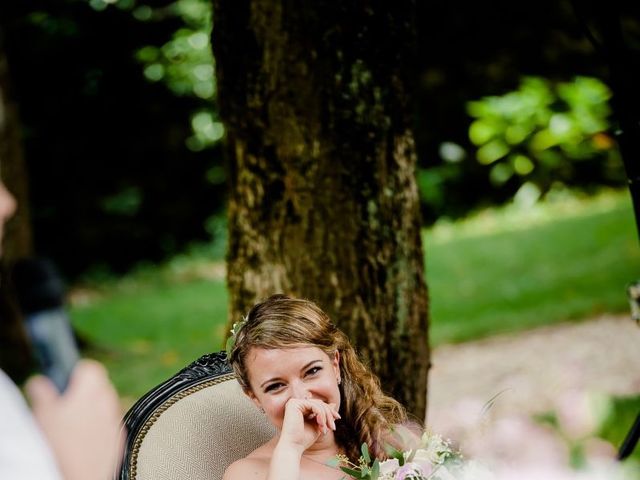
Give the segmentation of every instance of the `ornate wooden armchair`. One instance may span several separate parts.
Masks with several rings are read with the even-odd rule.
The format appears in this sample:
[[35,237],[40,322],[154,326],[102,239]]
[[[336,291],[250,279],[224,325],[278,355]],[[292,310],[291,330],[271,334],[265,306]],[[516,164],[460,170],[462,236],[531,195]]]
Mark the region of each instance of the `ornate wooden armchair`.
[[124,422],[128,432],[122,465],[115,478],[121,480],[220,480],[227,466],[236,460],[245,456],[255,448],[274,436],[275,430],[241,390],[223,352],[203,356],[145,395],[126,414]]

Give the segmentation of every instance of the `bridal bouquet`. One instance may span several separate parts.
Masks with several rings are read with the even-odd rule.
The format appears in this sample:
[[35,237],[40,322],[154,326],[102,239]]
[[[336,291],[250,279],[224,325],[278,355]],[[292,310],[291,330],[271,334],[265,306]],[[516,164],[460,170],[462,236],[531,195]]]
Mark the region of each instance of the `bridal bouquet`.
[[372,461],[366,444],[361,445],[361,455],[357,465],[344,456],[338,456],[337,465],[342,471],[354,479],[365,480],[456,480],[470,478],[491,478],[477,468],[475,464],[463,462],[460,454],[452,449],[450,443],[444,440],[439,435],[427,433],[422,435],[419,445],[414,449],[402,452],[388,447],[389,459],[381,462],[377,458]]

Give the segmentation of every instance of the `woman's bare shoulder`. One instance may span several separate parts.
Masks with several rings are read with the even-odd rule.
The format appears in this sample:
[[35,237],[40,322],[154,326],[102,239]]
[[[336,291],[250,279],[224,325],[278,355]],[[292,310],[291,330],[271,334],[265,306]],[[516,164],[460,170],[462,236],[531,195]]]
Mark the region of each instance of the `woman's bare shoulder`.
[[257,478],[264,478],[268,470],[273,448],[268,442],[255,450],[245,457],[232,463],[226,470],[222,480],[239,480]]
[[245,458],[238,460],[230,465],[226,470],[223,477],[223,480],[237,480],[259,478],[263,479],[268,468],[268,463],[261,459],[249,457],[245,457]]

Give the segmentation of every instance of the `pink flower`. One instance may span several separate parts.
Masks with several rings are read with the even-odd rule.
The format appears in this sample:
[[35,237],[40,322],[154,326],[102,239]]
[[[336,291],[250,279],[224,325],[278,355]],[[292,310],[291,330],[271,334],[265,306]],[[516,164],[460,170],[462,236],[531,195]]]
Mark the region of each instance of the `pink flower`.
[[425,477],[430,475],[433,471],[434,464],[431,462],[429,458],[425,458],[420,456],[416,454],[413,460],[412,464],[416,466],[422,473]]
[[418,464],[411,462],[404,464],[397,472],[396,471],[395,480],[404,480],[408,477],[414,478],[419,475],[426,478],[426,472],[423,471]]

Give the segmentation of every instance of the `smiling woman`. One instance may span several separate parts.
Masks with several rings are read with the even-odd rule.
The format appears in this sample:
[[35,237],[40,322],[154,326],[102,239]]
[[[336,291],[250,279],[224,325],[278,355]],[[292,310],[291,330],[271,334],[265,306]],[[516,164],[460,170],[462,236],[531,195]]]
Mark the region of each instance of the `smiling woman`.
[[272,424],[282,429],[287,403],[292,398],[302,401],[300,407],[303,411],[308,408],[314,410],[308,416],[316,419],[319,427],[325,435],[328,429],[335,430],[334,417],[339,418],[340,397],[339,386],[340,379],[339,362],[339,353],[335,352],[332,358],[316,347],[309,347],[287,349],[275,349],[253,348],[247,360],[247,368],[250,373],[249,381],[251,386],[247,393],[256,405],[265,412]]
[[386,460],[385,445],[389,444],[398,449],[403,448],[394,432],[396,427],[407,422],[406,410],[396,401],[383,393],[378,380],[358,358],[346,335],[337,328],[320,308],[310,301],[276,295],[254,306],[236,331],[234,347],[228,353],[238,380],[245,392],[278,430],[277,436],[228,468],[224,478],[230,480],[258,477],[281,480],[302,478],[311,479],[344,478],[344,473],[328,466],[326,462],[338,454],[344,454],[353,459],[360,457],[360,444],[366,443],[374,457]]

